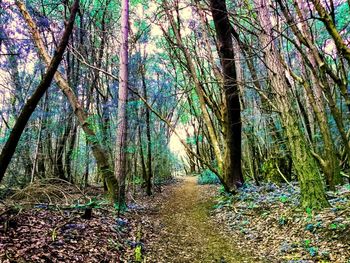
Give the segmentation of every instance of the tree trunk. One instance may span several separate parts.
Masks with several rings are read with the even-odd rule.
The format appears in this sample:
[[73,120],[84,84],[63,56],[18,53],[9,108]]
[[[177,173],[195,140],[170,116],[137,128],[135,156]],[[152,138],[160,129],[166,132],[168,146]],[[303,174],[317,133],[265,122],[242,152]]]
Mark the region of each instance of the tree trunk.
[[[328,123],[322,91],[323,87],[327,86],[328,81],[320,74],[315,70],[318,69],[316,59],[312,52],[308,52],[305,54],[297,54],[300,60],[307,59],[312,69],[309,72],[305,65],[302,65],[303,78],[299,78],[294,77],[304,87],[309,103],[315,114],[315,116],[320,128],[320,132],[324,141],[323,154],[319,155],[315,155],[319,162],[326,179],[326,183],[330,190],[335,190],[335,185],[340,183],[340,170],[339,161],[337,157],[336,151],[331,134],[330,128]],[[297,12],[301,25],[298,29],[300,34],[296,34],[297,38],[296,43],[300,45],[302,40],[300,36],[303,36],[310,46],[313,45],[312,38],[308,29],[304,13],[308,12],[302,8]],[[293,18],[289,16],[286,9],[282,8],[283,6],[282,2],[278,1],[283,11],[283,13],[288,23],[292,23]],[[329,104],[333,101],[332,97],[325,89],[325,95],[329,97]],[[339,126],[339,122],[343,121],[335,118],[338,128]],[[349,143],[345,140],[345,147]],[[298,6],[296,2],[294,6]],[[298,4],[302,6],[302,2]],[[335,111],[331,109],[332,113]],[[297,29],[294,29],[295,33]]]
[[141,159],[142,177],[143,181],[142,186],[143,189],[147,181],[147,172],[145,160],[144,155],[143,147],[142,142],[141,125],[139,125],[138,130],[139,139],[140,155]]
[[225,0],[211,0],[210,2],[212,14],[215,26],[218,43],[218,50],[223,72],[224,89],[225,111],[225,121],[224,125],[226,146],[224,160],[224,169],[223,174],[224,180],[229,188],[226,190],[231,191],[235,189],[232,187],[239,187],[243,185],[244,181],[241,166],[241,125],[240,107],[239,90],[237,80],[235,65],[235,55],[233,49],[234,48],[230,29],[230,23],[228,18]]
[[64,130],[62,137],[57,140],[55,164],[56,168],[56,172],[55,176],[63,180],[67,181],[67,178],[65,174],[64,164],[63,160],[65,149],[66,144],[68,141],[69,134],[71,127],[72,117],[69,112],[68,114],[69,114],[68,118],[66,118],[66,123],[68,123]]
[[322,182],[316,161],[312,155],[309,147],[292,112],[291,95],[288,91],[288,84],[286,83],[285,72],[274,45],[272,25],[270,19],[270,14],[266,0],[255,0],[254,3],[258,13],[258,17],[261,24],[262,31],[259,37],[261,44],[264,48],[263,52],[266,65],[268,68],[268,75],[271,86],[275,94],[275,98],[285,130],[293,162],[294,167],[298,176],[301,190],[301,203],[303,207],[318,208],[330,206],[326,198]]
[[126,108],[128,92],[128,53],[129,17],[129,0],[122,0],[122,4],[121,8],[122,12],[121,17],[121,38],[120,57],[119,80],[118,103],[118,116],[117,120],[116,143],[115,170],[115,177],[117,178],[119,185],[119,193],[118,199],[119,207],[125,206],[125,191],[126,169],[126,149],[127,123]]
[[[148,196],[152,195],[152,179],[153,175],[152,170],[152,145],[151,136],[150,115],[150,111],[148,107],[146,107],[146,126],[147,146],[147,167],[148,165],[146,180],[146,192]],[[141,74],[142,82],[143,94],[146,101],[148,100],[147,91],[147,89],[145,77],[145,69],[144,65],[141,65]]]
[[[31,173],[31,183],[35,182],[34,181],[34,177],[37,170],[37,166],[39,158],[40,145],[41,143],[42,137],[43,119],[44,117],[42,113],[42,117],[41,115],[39,121],[38,135],[36,147],[35,152],[33,163],[33,165]],[[47,102],[44,102],[44,106],[46,103]]]
[[73,156],[74,146],[76,142],[77,127],[73,120],[72,121],[72,125],[70,133],[70,139],[68,149],[66,153],[66,157],[65,159],[67,170],[66,168],[67,173],[67,177],[69,182],[72,183],[74,182],[74,177],[72,171],[72,164]]

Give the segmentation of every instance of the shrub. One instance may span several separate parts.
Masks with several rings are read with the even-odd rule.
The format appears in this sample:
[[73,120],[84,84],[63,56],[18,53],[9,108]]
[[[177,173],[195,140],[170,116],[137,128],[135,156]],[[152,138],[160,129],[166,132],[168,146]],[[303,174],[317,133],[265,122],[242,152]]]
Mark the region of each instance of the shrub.
[[198,184],[202,185],[207,184],[220,184],[220,181],[216,174],[211,171],[212,170],[207,169],[203,171],[202,171],[200,175],[198,177]]

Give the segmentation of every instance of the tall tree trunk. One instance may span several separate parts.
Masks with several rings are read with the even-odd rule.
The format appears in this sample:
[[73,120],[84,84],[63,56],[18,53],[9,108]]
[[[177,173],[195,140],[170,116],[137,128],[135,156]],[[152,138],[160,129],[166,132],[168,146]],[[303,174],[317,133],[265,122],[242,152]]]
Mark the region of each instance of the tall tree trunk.
[[61,179],[66,181],[67,179],[66,175],[65,174],[64,161],[63,163],[64,157],[65,147],[68,140],[69,134],[71,127],[72,118],[71,113],[68,113],[68,117],[66,119],[66,123],[68,123],[64,130],[64,132],[61,138],[58,138],[57,143],[56,157],[55,160],[56,172],[55,176]]
[[[328,102],[329,108],[333,116],[343,142],[347,155],[350,156],[350,141],[347,136],[345,126],[342,119],[342,114],[333,97],[333,93],[327,75],[338,85],[343,96],[346,97],[347,92],[346,85],[347,81],[338,77],[338,73],[333,70],[332,68],[322,56],[318,50],[317,46],[313,42],[313,38],[306,26],[306,23],[301,23],[301,29],[295,25],[298,24],[289,13],[287,9],[284,5],[281,0],[277,0],[288,24],[300,43],[304,45],[308,48],[307,52],[303,52],[301,48],[297,44],[298,51],[303,54],[304,60],[308,65],[313,77],[317,80],[317,84],[322,90]],[[294,3],[295,8],[297,9],[298,21],[305,21],[304,14],[302,14],[308,12],[303,8],[307,4],[302,1],[298,1],[298,4]],[[347,162],[350,163],[350,158]],[[300,9],[298,5],[302,6]]]
[[143,182],[144,180],[142,187],[143,188],[147,181],[147,172],[143,149],[142,140],[141,125],[139,125],[138,130],[139,140],[140,154],[141,160],[142,176]]
[[128,93],[128,53],[129,17],[129,0],[122,0],[122,4],[121,8],[122,12],[121,17],[121,38],[120,57],[119,80],[118,103],[118,116],[117,120],[116,143],[115,170],[115,177],[117,178],[119,185],[118,199],[119,207],[125,206],[125,191],[126,169],[126,150],[127,122],[126,109]]
[[[33,165],[31,173],[31,184],[34,180],[34,178],[36,171],[39,169],[37,169],[39,158],[40,147],[42,138],[42,134],[43,122],[44,115],[43,113],[40,117],[39,121],[38,134],[37,142],[35,152],[33,163]],[[46,103],[46,101],[44,101],[44,106]],[[47,99],[47,97],[44,98]]]
[[[326,106],[324,102],[322,91],[322,89],[328,98],[329,104],[333,101],[332,97],[326,89],[321,88],[327,86],[328,80],[325,78],[323,73],[319,74],[322,69],[317,67],[317,62],[315,56],[312,52],[308,52],[302,55],[299,51],[298,56],[301,61],[307,59],[312,69],[310,71],[303,63],[302,68],[303,77],[298,77],[292,73],[294,78],[304,87],[309,103],[312,108],[319,126],[324,143],[323,154],[320,155],[314,154],[320,165],[325,176],[327,185],[331,191],[335,189],[335,185],[340,183],[340,168],[335,146],[332,138],[330,129],[327,118],[326,110]],[[298,4],[302,7],[303,5],[302,1],[297,1],[300,2],[294,4],[298,11],[297,12],[301,25],[299,28],[293,28],[297,38],[296,43],[301,46],[302,35],[310,46],[313,45],[312,41],[312,37],[307,27],[305,15],[308,11],[303,8],[299,9]],[[289,24],[293,23],[293,19],[284,7],[282,1],[278,1],[282,9],[284,16]],[[337,125],[341,134],[345,133],[345,131],[342,132],[342,125],[338,126],[343,120],[335,118]],[[348,146],[348,140],[345,138],[345,146]],[[332,113],[336,110],[331,109]]]
[[[153,177],[152,168],[152,146],[151,135],[150,114],[150,110],[147,106],[146,109],[146,126],[147,146],[147,166],[146,188],[146,192],[149,197],[152,193],[152,175]],[[141,64],[141,72],[142,82],[143,94],[146,101],[148,100],[147,91],[146,81],[145,76],[145,66]]]
[[74,177],[72,171],[72,164],[73,156],[74,146],[76,142],[77,127],[75,123],[72,119],[72,122],[70,134],[70,139],[67,152],[66,151],[66,155],[65,159],[67,170],[66,168],[67,173],[67,177],[69,182],[73,183],[74,182],[73,177]]
[[50,86],[58,67],[63,57],[64,52],[68,44],[69,37],[73,29],[74,22],[76,13],[77,13],[79,5],[79,0],[76,0],[73,5],[71,10],[71,14],[69,20],[57,49],[56,48],[55,54],[51,61],[46,73],[38,86],[32,95],[25,104],[20,114],[19,115],[7,141],[0,155],[0,182],[4,175],[14,153],[17,145],[25,127],[30,117],[34,111],[40,100]]
[[89,183],[89,176],[90,164],[89,166],[90,161],[89,147],[88,140],[86,140],[85,145],[85,170],[83,178],[83,182],[82,183],[85,188],[88,187]]
[[224,125],[226,146],[224,160],[225,164],[223,174],[224,179],[231,189],[228,190],[233,191],[232,187],[238,187],[242,186],[244,181],[241,166],[241,124],[239,90],[237,80],[235,65],[235,55],[233,49],[234,48],[231,34],[230,27],[225,0],[210,0],[211,11],[215,26],[218,43],[218,50],[220,57],[223,73],[224,89],[225,111],[225,120]]
[[322,182],[316,161],[312,155],[304,136],[301,131],[297,121],[293,116],[291,98],[292,94],[290,94],[283,67],[274,45],[272,25],[270,19],[270,15],[267,2],[266,0],[255,0],[254,3],[258,13],[258,17],[261,24],[262,31],[259,37],[261,44],[264,48],[264,56],[266,65],[268,68],[268,75],[272,88],[275,93],[276,106],[278,107],[285,130],[293,162],[294,167],[298,176],[301,190],[301,201],[303,207],[318,208],[329,206],[328,202],[326,198]]

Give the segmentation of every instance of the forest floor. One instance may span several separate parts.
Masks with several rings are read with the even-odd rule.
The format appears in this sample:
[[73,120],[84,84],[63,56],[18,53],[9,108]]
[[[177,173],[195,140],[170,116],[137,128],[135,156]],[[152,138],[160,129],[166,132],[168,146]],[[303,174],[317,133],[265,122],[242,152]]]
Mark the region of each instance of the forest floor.
[[133,211],[139,217],[132,220],[140,222],[143,237],[141,241],[144,253],[144,262],[224,262],[237,263],[241,262],[308,263],[317,262],[324,263],[329,262],[350,263],[350,189],[348,184],[338,188],[336,192],[327,192],[331,207],[320,211],[304,210],[299,208],[299,191],[297,185],[283,185],[279,186],[269,183],[265,183],[260,186],[248,184],[235,195],[224,194],[217,185],[197,185],[197,177],[182,177],[179,182],[163,187],[163,191],[150,198],[138,198]]
[[192,263],[221,262],[263,262],[258,259],[250,256],[248,251],[243,249],[235,244],[235,239],[226,234],[218,225],[214,223],[210,215],[213,209],[214,201],[214,197],[217,192],[217,187],[213,186],[202,186],[197,184],[197,177],[185,177],[180,182],[175,185],[169,186],[164,190],[162,194],[155,197],[155,199],[146,201],[143,206],[148,208],[141,215],[144,239],[146,243],[144,259],[145,262],[166,263],[171,262]]
[[215,210],[213,218],[218,225],[225,225],[230,235],[235,237],[238,246],[255,247],[255,254],[261,258],[265,258],[269,262],[304,263],[322,262],[350,263],[350,184],[339,186],[335,192],[327,192],[330,207],[317,212],[310,209],[301,209],[299,203],[300,191],[296,184],[283,184],[279,186],[271,183],[262,183],[261,185],[247,184],[238,190],[236,195],[221,194],[216,200]]
[[[84,262],[90,263],[96,262],[122,262],[121,258],[129,244],[128,228],[121,227],[123,220],[117,220],[117,214],[114,208],[110,206],[103,197],[103,188],[90,187],[84,192],[69,183],[48,181],[44,183],[34,183],[23,189],[17,190],[15,194],[4,200],[0,200],[0,263],[59,262],[77,263]],[[90,217],[86,208],[92,208]]]
[[[14,195],[0,202],[0,263],[21,262],[129,262],[155,263],[218,262],[222,263],[257,262],[278,262],[298,263],[317,262],[324,263],[329,262],[350,263],[350,185],[339,187],[336,192],[327,192],[331,207],[319,212],[300,209],[298,205],[300,195],[297,185],[285,185],[277,186],[268,182],[259,186],[248,184],[241,188],[236,195],[225,194],[218,185],[197,185],[197,177],[183,177],[157,188],[153,196],[148,197],[141,193],[140,189],[134,189],[137,194],[129,196],[128,210],[120,216],[104,197],[102,187],[90,187],[83,191],[68,183],[50,181],[34,183],[23,189],[17,190]],[[91,208],[92,213],[91,217],[85,213]]]

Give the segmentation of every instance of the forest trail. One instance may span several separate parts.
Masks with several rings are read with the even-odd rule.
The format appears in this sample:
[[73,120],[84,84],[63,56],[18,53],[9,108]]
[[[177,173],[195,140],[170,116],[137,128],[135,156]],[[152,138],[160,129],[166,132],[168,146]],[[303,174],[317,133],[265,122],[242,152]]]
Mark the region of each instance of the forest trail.
[[257,260],[243,255],[241,253],[234,243],[234,238],[229,238],[214,224],[210,218],[210,211],[214,203],[212,194],[208,194],[209,186],[198,185],[196,181],[197,177],[185,177],[181,183],[175,186],[165,202],[160,203],[156,213],[150,215],[150,221],[154,223],[153,230],[155,235],[147,246],[146,262],[177,262],[181,263],[190,262],[218,262],[222,263],[227,262],[258,262]]

